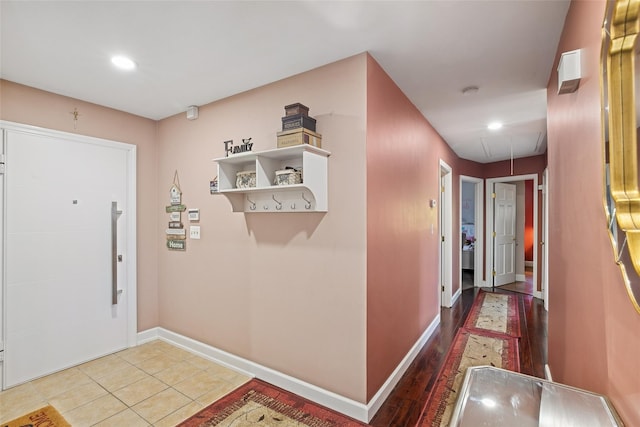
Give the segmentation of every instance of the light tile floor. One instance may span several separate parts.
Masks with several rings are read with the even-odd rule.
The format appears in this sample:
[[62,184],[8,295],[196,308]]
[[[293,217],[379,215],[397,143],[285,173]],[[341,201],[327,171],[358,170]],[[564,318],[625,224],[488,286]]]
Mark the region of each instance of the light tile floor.
[[95,426],[125,426],[129,427],[144,426],[172,427],[246,382],[251,378],[159,340],[155,340],[9,389],[0,393],[0,424],[4,423],[49,404],[55,407],[73,427]]

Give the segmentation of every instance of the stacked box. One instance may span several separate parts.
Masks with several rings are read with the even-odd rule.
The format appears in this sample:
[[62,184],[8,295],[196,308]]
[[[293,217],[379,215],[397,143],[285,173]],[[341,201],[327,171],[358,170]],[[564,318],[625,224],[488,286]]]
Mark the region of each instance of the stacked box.
[[304,128],[316,132],[316,121],[314,118],[300,114],[296,115],[291,115],[282,117],[282,130],[284,131],[291,130],[299,128]]
[[321,148],[321,135],[316,132],[316,120],[308,115],[309,108],[300,103],[296,103],[285,106],[285,117],[282,117],[282,132],[278,132],[277,136],[278,138],[277,147],[280,148],[303,144],[309,144]]
[[321,135],[304,128],[300,128],[292,130],[279,132],[277,134],[277,148],[283,148],[297,145],[306,144],[312,145],[318,148],[321,148]]
[[286,116],[297,115],[301,115],[308,116],[309,108],[299,103],[294,103],[296,104],[292,104],[285,106],[285,112]]

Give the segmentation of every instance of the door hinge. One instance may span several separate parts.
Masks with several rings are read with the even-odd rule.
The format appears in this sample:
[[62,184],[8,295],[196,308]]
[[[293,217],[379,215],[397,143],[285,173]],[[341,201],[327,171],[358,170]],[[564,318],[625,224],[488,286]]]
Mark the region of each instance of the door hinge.
[[441,192],[444,193],[445,191],[445,186],[441,186]]
[[0,174],[4,174],[5,172],[5,156],[4,154],[0,154]]
[[444,242],[445,242],[445,236],[441,236],[441,241]]
[[446,291],[445,290],[445,288],[443,284],[441,287],[442,292]]
[[494,239],[497,235],[495,231],[492,232],[492,237],[494,237]]
[[496,276],[496,272],[494,269],[492,272],[492,276],[495,277]]
[[492,198],[495,199],[496,198],[496,194],[494,191],[492,194]]

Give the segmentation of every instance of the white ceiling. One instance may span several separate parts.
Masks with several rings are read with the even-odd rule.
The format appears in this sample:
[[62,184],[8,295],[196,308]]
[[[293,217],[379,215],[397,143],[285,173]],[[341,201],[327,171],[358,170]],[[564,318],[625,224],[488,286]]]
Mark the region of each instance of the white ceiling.
[[[456,1],[112,1],[0,1],[0,76],[4,79],[158,120],[185,111],[189,105],[203,105],[368,50],[460,157],[484,163],[508,159],[512,149],[514,158],[545,153],[546,145],[546,88],[569,3],[565,0]],[[109,61],[113,54],[126,54],[136,61],[139,69],[130,73],[114,70]],[[505,123],[501,131],[488,131],[486,125],[494,119]],[[462,95],[462,88],[474,85],[480,88],[475,95]]]

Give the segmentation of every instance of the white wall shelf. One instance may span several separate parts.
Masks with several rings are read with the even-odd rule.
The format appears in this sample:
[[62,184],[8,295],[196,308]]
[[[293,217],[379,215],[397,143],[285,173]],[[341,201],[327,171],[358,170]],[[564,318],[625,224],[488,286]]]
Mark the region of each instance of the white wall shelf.
[[[231,203],[233,212],[328,212],[328,158],[331,152],[306,144],[294,146],[259,152],[253,152],[238,154],[227,157],[212,159],[217,162],[218,172],[218,194],[224,194]],[[287,167],[302,168],[302,183],[290,185],[274,185],[275,172]],[[249,188],[236,188],[237,173],[244,171],[256,171],[256,186]]]

